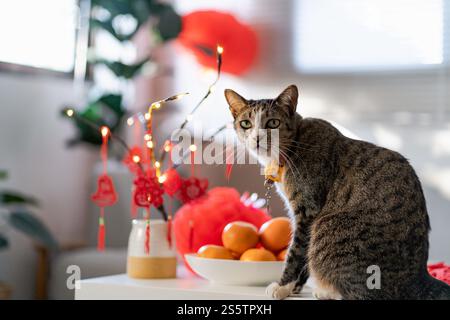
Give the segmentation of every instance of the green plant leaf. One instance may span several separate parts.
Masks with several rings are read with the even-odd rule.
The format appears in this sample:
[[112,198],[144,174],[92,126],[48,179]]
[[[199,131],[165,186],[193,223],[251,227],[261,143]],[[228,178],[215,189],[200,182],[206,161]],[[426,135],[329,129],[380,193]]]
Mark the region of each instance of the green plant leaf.
[[58,245],[56,240],[46,226],[37,218],[30,213],[26,211],[12,211],[8,218],[10,225],[16,229],[21,232],[51,249],[57,249]]
[[115,1],[107,0],[92,0],[92,6],[99,6],[107,10],[111,15],[111,16],[115,16],[123,14],[133,14],[133,10],[132,3],[137,0],[113,0]]
[[135,35],[140,26],[141,25],[137,25],[136,29],[132,32],[129,34],[121,34],[117,33],[113,26],[113,24],[112,19],[103,20],[99,20],[94,18],[90,20],[90,24],[92,28],[100,28],[108,32],[115,38],[119,41],[121,42],[128,41]]
[[7,204],[5,205],[14,204],[27,204],[31,205],[38,206],[38,200],[30,196],[24,195],[18,192],[14,191],[1,191],[0,194],[0,203]]
[[142,68],[149,60],[150,59],[144,59],[141,61],[137,63],[128,65],[121,62],[115,61],[109,61],[102,59],[100,59],[95,62],[97,64],[102,64],[104,65],[114,73],[117,77],[121,77],[126,79],[130,79],[134,77],[140,72]]
[[166,4],[159,4],[154,7],[158,15],[159,19],[155,27],[162,41],[166,41],[177,38],[182,28],[182,21],[181,16],[176,13],[174,9],[170,5]]
[[88,104],[83,111],[77,113],[77,117],[68,118],[73,120],[78,130],[77,136],[67,141],[67,145],[71,147],[83,142],[98,146],[102,144],[102,138],[98,128],[104,125],[108,126],[112,132],[116,132],[120,127],[122,120],[126,113],[126,111],[123,105],[123,99],[122,95],[114,94],[105,94],[96,100]]
[[118,117],[125,115],[126,111],[123,106],[122,103],[123,97],[122,95],[112,94],[108,94],[104,95],[98,99],[98,102],[103,104],[113,111]]
[[8,172],[5,170],[0,170],[0,180],[4,180],[8,178]]
[[8,244],[8,239],[1,234],[0,235],[0,249],[2,249],[8,247],[9,243]]

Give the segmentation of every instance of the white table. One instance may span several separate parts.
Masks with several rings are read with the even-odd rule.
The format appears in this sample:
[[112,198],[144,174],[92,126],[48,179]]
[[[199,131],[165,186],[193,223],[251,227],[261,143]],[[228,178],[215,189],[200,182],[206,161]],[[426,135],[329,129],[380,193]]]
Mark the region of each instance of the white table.
[[[213,284],[190,273],[183,267],[178,267],[178,279],[142,280],[132,279],[124,274],[88,279],[80,281],[80,288],[75,291],[75,299],[82,300],[100,299],[105,300],[125,299],[146,300],[266,300],[270,298],[265,294],[265,287],[251,286],[232,286]],[[302,293],[288,299],[313,300],[310,287],[305,287]]]

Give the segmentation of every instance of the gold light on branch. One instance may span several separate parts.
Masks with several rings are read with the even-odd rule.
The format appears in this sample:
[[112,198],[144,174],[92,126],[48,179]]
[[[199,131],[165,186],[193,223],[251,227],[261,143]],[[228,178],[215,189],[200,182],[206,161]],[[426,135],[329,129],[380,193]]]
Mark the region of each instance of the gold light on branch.
[[197,146],[195,144],[191,144],[189,147],[190,151],[192,152],[196,152],[197,150]]
[[183,93],[180,93],[169,97],[162,100],[157,101],[152,103],[149,108],[149,113],[151,113],[151,110],[155,109],[159,109],[163,106],[162,105],[168,102],[174,101],[179,99],[190,94],[187,92]]
[[[194,107],[185,119],[184,121],[179,128],[180,130],[184,129],[187,124],[193,119],[195,113],[198,109],[210,95],[214,90],[216,85],[220,78],[221,73],[222,61],[222,57],[224,50],[224,49],[221,45],[217,45],[216,50],[217,62],[216,69],[216,77],[214,81],[210,84],[206,93],[203,97]],[[169,152],[164,149],[163,150],[163,151],[160,155],[160,161],[163,162],[165,158],[166,153]],[[173,97],[177,97],[179,95],[177,95]],[[166,139],[167,142],[170,139]]]
[[67,108],[65,112],[68,117],[72,117],[74,114],[74,110],[71,108]]
[[102,126],[101,129],[101,134],[103,137],[107,137],[109,135],[110,131],[108,127],[106,126]]
[[138,163],[140,162],[140,157],[138,155],[134,155],[132,158],[133,162]]
[[127,119],[127,125],[129,126],[133,126],[134,124],[134,119],[135,118],[131,117]]

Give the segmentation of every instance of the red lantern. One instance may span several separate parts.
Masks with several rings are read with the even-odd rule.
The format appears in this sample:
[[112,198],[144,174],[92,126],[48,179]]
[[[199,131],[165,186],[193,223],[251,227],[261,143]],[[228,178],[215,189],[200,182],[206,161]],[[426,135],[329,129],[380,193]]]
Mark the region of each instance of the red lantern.
[[224,62],[222,66],[222,71],[238,75],[243,73],[248,70],[255,60],[257,55],[258,45],[256,34],[251,27],[240,22],[232,14],[213,11],[195,11],[182,17],[182,30],[178,37],[178,41],[186,48],[193,52],[199,63],[204,66],[210,68],[215,68],[217,63],[216,58],[216,48],[218,44],[224,48]]

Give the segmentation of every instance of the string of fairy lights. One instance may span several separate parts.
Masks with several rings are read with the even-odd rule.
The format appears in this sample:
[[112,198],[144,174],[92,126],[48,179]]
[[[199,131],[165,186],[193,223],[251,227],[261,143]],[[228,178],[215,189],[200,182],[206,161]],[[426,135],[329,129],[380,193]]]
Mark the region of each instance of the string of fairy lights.
[[[157,158],[155,154],[156,143],[153,138],[153,133],[152,129],[153,121],[153,112],[160,109],[166,104],[180,99],[189,94],[188,92],[180,93],[158,101],[152,102],[145,113],[139,112],[129,117],[126,122],[129,127],[136,125],[136,121],[145,126],[146,130],[144,136],[144,143],[147,149],[147,153],[150,161],[149,165],[155,170],[158,181],[161,184],[165,182],[166,178],[165,174],[161,172],[167,154],[171,152],[173,146],[170,138],[166,138],[160,151]],[[194,115],[200,107],[214,91],[215,87],[221,76],[222,58],[224,50],[219,44],[216,48],[216,76],[213,82],[209,85],[205,94],[197,104],[193,107],[179,127],[179,131],[183,129],[194,119]],[[118,142],[130,155],[132,149],[121,137],[115,134],[106,126],[99,126],[93,122],[78,115],[74,108],[67,108],[63,111],[67,117],[75,119],[87,125],[96,130],[100,131],[101,135],[107,134],[112,140]],[[141,171],[145,172],[141,157],[138,155],[132,155],[132,161],[137,164]],[[215,133],[209,137],[210,142],[219,134],[230,125],[224,125],[213,132]],[[197,145],[191,144],[187,153],[182,157],[184,158],[197,151]],[[167,220],[167,214],[163,206],[158,208],[164,219]],[[175,164],[171,163],[171,168],[176,169],[181,163],[181,162]]]

